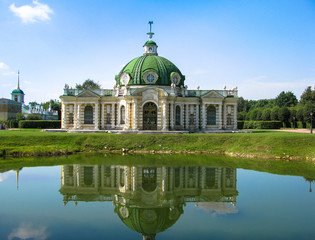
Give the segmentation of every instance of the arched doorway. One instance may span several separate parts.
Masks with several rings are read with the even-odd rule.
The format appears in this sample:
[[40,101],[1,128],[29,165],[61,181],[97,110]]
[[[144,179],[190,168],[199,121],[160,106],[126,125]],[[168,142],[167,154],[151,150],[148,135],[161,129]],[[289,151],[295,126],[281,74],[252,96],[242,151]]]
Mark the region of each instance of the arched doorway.
[[157,130],[157,108],[156,104],[152,102],[147,102],[143,107],[143,130]]

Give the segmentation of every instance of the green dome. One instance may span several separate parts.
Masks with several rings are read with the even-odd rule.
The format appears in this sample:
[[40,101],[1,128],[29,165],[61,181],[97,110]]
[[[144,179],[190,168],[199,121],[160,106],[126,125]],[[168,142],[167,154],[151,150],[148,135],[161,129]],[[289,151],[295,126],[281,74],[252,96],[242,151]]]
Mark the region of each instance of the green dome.
[[[183,86],[184,84],[185,77],[180,71],[172,62],[165,58],[155,55],[151,55],[144,54],[144,55],[136,58],[132,60],[121,70],[119,74],[115,77],[117,85],[124,85],[122,80],[125,76],[127,85],[160,85],[169,86],[173,83],[172,79],[174,79],[174,74],[177,75],[177,81],[179,81],[174,83],[179,86]],[[155,41],[149,40],[146,44],[149,42],[153,42],[155,45]]]
[[154,45],[152,46],[157,46],[156,42],[152,41],[154,40],[149,40],[143,45],[146,46],[151,46]]
[[11,94],[13,95],[13,94],[17,95],[16,94],[24,95],[24,92],[20,89],[14,89]]
[[163,232],[174,224],[179,218],[183,212],[182,206],[176,207],[172,209],[168,208],[142,208],[132,207],[116,206],[115,211],[123,222],[131,229],[140,233],[144,235],[155,235],[156,233]]

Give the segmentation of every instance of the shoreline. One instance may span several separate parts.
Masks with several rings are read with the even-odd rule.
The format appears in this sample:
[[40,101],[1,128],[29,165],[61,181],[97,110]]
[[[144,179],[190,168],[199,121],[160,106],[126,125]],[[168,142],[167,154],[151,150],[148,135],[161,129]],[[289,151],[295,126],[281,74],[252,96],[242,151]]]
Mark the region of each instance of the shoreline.
[[299,161],[303,160],[315,162],[315,135],[298,132],[276,131],[261,130],[250,133],[201,134],[136,134],[90,133],[43,132],[39,129],[22,129],[13,131],[0,131],[0,157],[19,157],[71,155],[77,153],[89,153],[93,152],[98,153],[163,154],[193,154],[216,155],[224,155],[232,157],[249,159],[256,158],[273,160],[277,160],[281,159],[291,161]]

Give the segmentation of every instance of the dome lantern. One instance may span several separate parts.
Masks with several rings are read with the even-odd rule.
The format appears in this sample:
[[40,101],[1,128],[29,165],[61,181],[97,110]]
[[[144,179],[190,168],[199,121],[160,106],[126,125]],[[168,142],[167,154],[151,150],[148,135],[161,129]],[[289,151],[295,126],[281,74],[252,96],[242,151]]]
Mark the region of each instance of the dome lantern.
[[157,53],[157,47],[158,47],[156,43],[152,40],[152,38],[154,34],[151,30],[152,30],[152,27],[153,21],[149,21],[150,28],[150,32],[147,33],[148,37],[149,35],[149,40],[145,43],[143,47],[144,47],[144,56],[151,55],[155,55],[155,56],[159,55]]

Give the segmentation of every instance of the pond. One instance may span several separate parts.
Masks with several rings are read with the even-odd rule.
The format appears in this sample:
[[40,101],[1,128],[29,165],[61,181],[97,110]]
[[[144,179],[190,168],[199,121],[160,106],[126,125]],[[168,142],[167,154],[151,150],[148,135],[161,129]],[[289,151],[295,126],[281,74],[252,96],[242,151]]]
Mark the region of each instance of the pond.
[[[0,169],[0,238],[9,240],[24,239],[46,240],[51,239],[249,239],[313,239],[315,232],[314,224],[315,218],[315,195],[312,190],[313,179],[300,176],[282,175],[235,167],[235,161],[219,166],[218,161],[193,161],[195,156],[179,165],[179,161],[167,161],[167,156],[159,157],[143,156],[137,161],[137,157],[93,155],[81,155],[73,158],[57,159],[48,166],[29,166],[17,165],[11,168]],[[125,159],[113,161],[121,158]],[[291,172],[286,168],[286,172]]]

